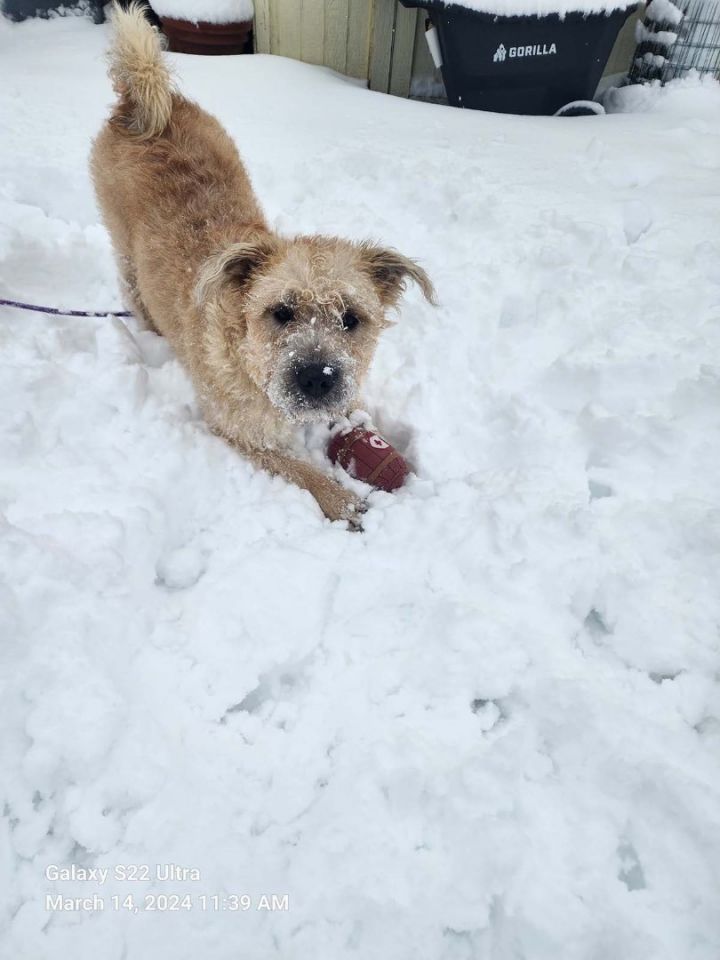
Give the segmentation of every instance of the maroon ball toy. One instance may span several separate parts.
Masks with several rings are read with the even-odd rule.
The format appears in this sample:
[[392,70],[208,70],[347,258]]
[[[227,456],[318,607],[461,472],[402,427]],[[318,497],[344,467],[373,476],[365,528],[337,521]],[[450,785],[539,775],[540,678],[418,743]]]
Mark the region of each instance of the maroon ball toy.
[[333,463],[338,463],[353,477],[388,492],[394,491],[403,484],[409,472],[409,466],[400,454],[381,436],[357,426],[348,433],[337,433],[331,438],[328,448],[328,456]]

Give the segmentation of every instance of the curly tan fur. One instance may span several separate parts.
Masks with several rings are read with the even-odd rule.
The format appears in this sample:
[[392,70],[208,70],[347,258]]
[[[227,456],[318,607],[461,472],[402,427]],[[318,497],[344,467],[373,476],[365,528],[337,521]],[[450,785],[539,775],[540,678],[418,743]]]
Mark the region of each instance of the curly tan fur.
[[[235,146],[217,120],[173,90],[158,35],[134,5],[127,11],[115,9],[111,72],[120,99],[92,147],[91,167],[98,201],[111,237],[129,305],[152,328],[167,337],[195,383],[206,419],[214,430],[261,466],[312,492],[330,519],[351,518],[360,506],[355,497],[330,477],[290,454],[295,424],[310,420],[331,420],[354,406],[386,319],[386,309],[396,305],[408,278],[418,283],[429,301],[434,295],[429,279],[418,265],[393,251],[371,244],[320,236],[281,237],[269,230]],[[315,360],[334,377],[331,393],[318,399],[304,393],[299,379]]]
[[113,14],[113,22],[115,29],[115,41],[110,53],[110,74],[115,91],[120,95],[120,101],[115,116],[116,122],[123,123],[128,132],[143,141],[162,134],[169,122],[172,110],[172,90],[171,79],[167,64],[163,56],[163,45],[160,32],[150,26],[144,15],[141,5],[133,3],[125,11],[115,8]]

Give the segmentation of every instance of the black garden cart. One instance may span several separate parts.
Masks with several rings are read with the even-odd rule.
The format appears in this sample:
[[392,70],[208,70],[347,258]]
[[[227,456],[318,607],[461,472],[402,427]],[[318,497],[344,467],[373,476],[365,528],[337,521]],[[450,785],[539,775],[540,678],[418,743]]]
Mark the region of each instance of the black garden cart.
[[577,13],[517,16],[480,12],[445,0],[401,0],[404,6],[424,8],[437,35],[442,71],[449,102],[456,106],[506,113],[550,115],[560,112],[572,102],[581,102],[571,113],[596,113],[591,101],[620,29],[637,6],[636,2],[605,13]]

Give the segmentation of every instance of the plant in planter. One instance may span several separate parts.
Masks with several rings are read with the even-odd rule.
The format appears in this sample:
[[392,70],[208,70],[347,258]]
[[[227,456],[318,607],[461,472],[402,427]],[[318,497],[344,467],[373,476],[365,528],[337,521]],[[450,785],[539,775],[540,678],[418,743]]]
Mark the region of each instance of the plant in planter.
[[251,38],[254,10],[252,0],[152,0],[152,8],[159,17],[171,51],[204,55],[237,54],[252,52]]

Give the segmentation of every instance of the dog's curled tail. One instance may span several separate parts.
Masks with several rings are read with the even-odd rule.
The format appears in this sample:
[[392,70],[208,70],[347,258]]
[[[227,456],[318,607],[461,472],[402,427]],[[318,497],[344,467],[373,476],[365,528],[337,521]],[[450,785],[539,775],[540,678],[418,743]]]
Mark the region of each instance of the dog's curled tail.
[[114,118],[136,139],[144,140],[159,136],[166,128],[171,116],[173,88],[170,73],[163,54],[163,43],[158,30],[149,23],[140,4],[133,2],[125,9],[114,3],[112,18],[113,37],[110,53],[110,76],[120,100]]

